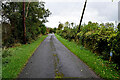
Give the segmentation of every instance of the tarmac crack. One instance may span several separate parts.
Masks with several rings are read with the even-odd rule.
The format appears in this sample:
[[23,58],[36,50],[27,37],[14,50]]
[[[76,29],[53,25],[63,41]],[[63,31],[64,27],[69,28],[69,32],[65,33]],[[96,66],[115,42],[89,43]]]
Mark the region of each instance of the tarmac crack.
[[55,71],[55,78],[63,78],[64,75],[63,74],[61,71],[61,67],[59,59],[57,54],[56,49],[53,42],[53,36],[51,36],[50,40],[50,44],[51,46],[54,59],[54,63]]

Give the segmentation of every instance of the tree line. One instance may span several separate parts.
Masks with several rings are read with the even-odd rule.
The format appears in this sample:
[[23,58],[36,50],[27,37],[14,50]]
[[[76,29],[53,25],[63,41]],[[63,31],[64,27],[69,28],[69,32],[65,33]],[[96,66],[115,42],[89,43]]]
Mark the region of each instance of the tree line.
[[[24,38],[23,34],[24,36],[23,28],[24,30],[23,25],[23,3],[21,2],[3,2],[2,5],[2,46],[5,47],[10,47],[17,43],[24,43],[23,38]],[[45,9],[45,2],[25,2],[25,16],[26,32],[26,42],[29,43],[34,40],[36,40],[39,36],[41,34],[46,34],[46,28],[45,23],[48,22],[47,17],[52,13],[48,10],[50,9]]]
[[100,24],[96,23],[98,22],[94,23],[90,21],[89,20],[88,24],[85,24],[80,27],[80,31],[79,33],[77,32],[79,29],[79,25],[74,25],[76,24],[67,22],[65,23],[59,23],[58,27],[56,31],[56,33],[64,38],[70,40],[68,41],[73,41],[83,46],[88,49],[92,52],[98,54],[96,55],[102,56],[100,57],[106,60],[109,60],[110,54],[111,51],[113,53],[112,60],[112,61],[116,63],[120,66],[120,22],[116,29],[113,23],[104,23]]

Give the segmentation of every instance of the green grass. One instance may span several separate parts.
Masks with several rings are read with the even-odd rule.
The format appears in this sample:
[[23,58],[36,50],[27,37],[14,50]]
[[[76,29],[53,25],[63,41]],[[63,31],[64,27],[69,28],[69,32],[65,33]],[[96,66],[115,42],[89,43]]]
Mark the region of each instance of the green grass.
[[19,74],[24,67],[28,61],[28,60],[32,55],[37,48],[40,44],[47,36],[48,35],[45,35],[41,37],[37,39],[37,40],[30,44],[22,45],[18,47],[13,48],[9,48],[8,50],[3,51],[3,55],[2,53],[3,56],[2,61],[2,78],[17,78]]
[[56,34],[55,35],[59,41],[63,44],[72,52],[77,56],[91,68],[96,74],[102,78],[107,79],[120,79],[120,73],[117,71],[112,67],[109,67],[112,65],[107,63],[109,62],[107,61],[102,60],[99,56],[98,56],[94,53],[91,52],[80,45],[76,44],[75,42],[71,42],[65,39],[64,39],[60,36]]

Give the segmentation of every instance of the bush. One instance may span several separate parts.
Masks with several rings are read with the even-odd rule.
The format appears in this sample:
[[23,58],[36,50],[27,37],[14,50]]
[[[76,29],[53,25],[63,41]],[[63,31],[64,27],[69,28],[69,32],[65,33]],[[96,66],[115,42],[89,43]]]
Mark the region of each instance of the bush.
[[6,51],[5,49],[2,53],[2,58],[5,58],[9,56],[12,56],[11,52],[8,48]]

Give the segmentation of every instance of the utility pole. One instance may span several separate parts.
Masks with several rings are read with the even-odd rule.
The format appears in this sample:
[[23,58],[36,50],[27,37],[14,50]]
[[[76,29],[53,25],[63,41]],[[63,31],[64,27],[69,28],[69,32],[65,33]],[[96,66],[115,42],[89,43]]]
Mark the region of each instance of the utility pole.
[[79,28],[78,27],[78,32],[80,32],[80,29],[83,17],[85,10],[87,2],[87,0],[86,0],[84,6],[82,14],[80,21]]
[[23,0],[23,30],[24,28],[23,37],[23,41],[25,45],[26,43],[26,31],[25,18],[25,1]]

